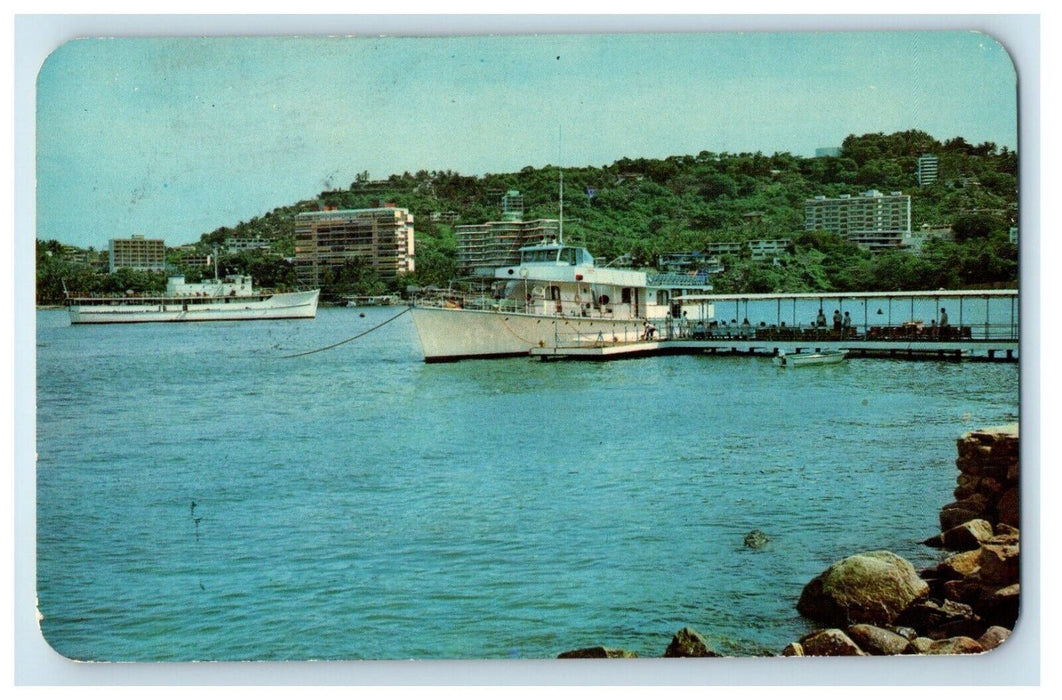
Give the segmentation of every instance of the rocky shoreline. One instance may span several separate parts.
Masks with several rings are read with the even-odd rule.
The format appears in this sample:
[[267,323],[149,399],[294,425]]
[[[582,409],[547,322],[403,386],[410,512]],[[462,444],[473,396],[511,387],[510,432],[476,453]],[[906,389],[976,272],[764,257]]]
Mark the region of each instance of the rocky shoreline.
[[[780,650],[780,656],[857,656],[966,654],[987,652],[1007,640],[1018,618],[1020,603],[1019,428],[1017,424],[970,432],[958,439],[956,500],[940,509],[941,532],[922,543],[953,553],[937,565],[917,572],[908,561],[886,550],[858,553],[837,561],[806,585],[796,606],[801,615],[823,625]],[[677,633],[665,651],[663,657],[718,657],[701,634],[688,626]],[[600,646],[562,652],[557,658],[633,658],[634,652]],[[745,546],[760,547],[768,538],[756,530],[745,539]]]

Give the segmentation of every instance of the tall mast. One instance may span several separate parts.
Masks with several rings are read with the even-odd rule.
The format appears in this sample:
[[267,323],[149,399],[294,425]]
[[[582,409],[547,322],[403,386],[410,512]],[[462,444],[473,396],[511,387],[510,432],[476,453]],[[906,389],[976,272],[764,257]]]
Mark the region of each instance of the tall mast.
[[560,174],[559,183],[559,206],[560,210],[559,227],[559,243],[563,244],[564,240],[563,235],[563,215],[564,211],[563,204],[563,168],[562,164],[563,152],[563,129],[559,126],[559,143],[558,166]]

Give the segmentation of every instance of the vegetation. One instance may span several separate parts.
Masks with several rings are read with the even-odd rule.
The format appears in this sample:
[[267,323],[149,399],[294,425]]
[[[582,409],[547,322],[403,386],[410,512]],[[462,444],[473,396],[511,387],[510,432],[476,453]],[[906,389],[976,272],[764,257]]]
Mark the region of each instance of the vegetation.
[[[660,159],[624,158],[603,167],[564,168],[564,238],[583,244],[604,261],[629,253],[637,266],[652,266],[661,252],[698,251],[711,242],[787,238],[792,241],[790,255],[766,262],[739,255],[722,259],[726,271],[712,279],[719,293],[938,289],[1017,286],[1017,247],[1009,242],[1008,230],[1017,223],[1017,154],[991,143],[972,145],[959,136],[941,143],[922,131],[848,136],[837,157],[804,158],[785,153],[701,153]],[[389,285],[396,292],[406,285],[445,284],[456,275],[454,224],[436,213],[456,215],[461,224],[499,219],[501,194],[510,189],[520,190],[525,200],[525,219],[558,218],[558,167],[549,165],[513,173],[466,176],[450,171],[419,171],[372,182],[363,171],[348,188],[323,192],[316,198],[276,209],[265,215],[202,235],[195,252],[203,255],[232,237],[259,237],[272,241],[272,249],[221,257],[223,271],[250,273],[262,287],[294,287],[294,214],[323,206],[366,208],[386,203],[409,209],[416,216],[416,272]],[[869,188],[912,195],[912,226],[951,226],[955,240],[928,240],[919,255],[904,250],[873,255],[836,236],[822,231],[804,231],[804,200],[820,195],[860,194]],[[38,303],[50,303],[62,298],[62,285],[84,291],[159,289],[165,285],[161,275],[103,274],[89,264],[68,261],[56,241],[37,242]],[[324,280],[326,294],[373,294],[390,289],[365,262],[355,261]],[[939,180],[921,188],[917,181],[917,159],[927,152],[939,157]],[[189,269],[189,279],[209,271]],[[170,262],[179,267],[180,254]]]

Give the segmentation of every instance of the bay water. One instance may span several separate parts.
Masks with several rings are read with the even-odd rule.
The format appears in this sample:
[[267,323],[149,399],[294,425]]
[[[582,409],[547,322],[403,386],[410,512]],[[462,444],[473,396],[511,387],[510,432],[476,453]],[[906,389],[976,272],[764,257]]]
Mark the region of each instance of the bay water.
[[[423,364],[408,313],[357,340],[317,354],[286,357],[348,339],[400,313],[401,307],[322,310],[315,321],[70,326],[65,311],[37,312],[37,579],[42,633],[55,650],[70,658],[119,661],[373,659],[551,658],[566,650],[600,644],[658,657],[681,626],[695,627],[721,654],[773,654],[814,626],[794,610],[803,586],[835,560],[860,551],[890,549],[921,568],[943,555],[918,543],[938,531],[937,513],[955,487],[955,440],[966,431],[1018,419],[1018,365],[854,359],[842,365],[786,370],[756,357],[660,357],[601,363],[545,363],[530,359]],[[755,528],[770,537],[763,549],[746,548],[742,539]]]

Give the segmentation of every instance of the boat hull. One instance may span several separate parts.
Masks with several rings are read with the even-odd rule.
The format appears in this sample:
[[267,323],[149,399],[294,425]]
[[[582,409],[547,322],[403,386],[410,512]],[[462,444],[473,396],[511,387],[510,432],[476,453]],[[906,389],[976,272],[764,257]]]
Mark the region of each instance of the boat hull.
[[283,293],[249,299],[234,298],[205,301],[196,299],[182,299],[172,298],[144,300],[124,300],[120,303],[79,303],[75,300],[69,307],[70,320],[72,324],[110,324],[166,322],[235,321],[256,320],[311,319],[316,318],[319,290],[304,292]]
[[833,364],[842,363],[847,357],[847,353],[842,351],[837,352],[815,353],[799,353],[788,355],[775,357],[773,361],[780,366],[793,367]]
[[642,329],[642,321],[637,319],[619,320],[559,316],[555,317],[494,311],[413,306],[411,313],[426,362],[445,362],[465,359],[498,358],[528,355],[533,348],[621,343],[636,341]]

